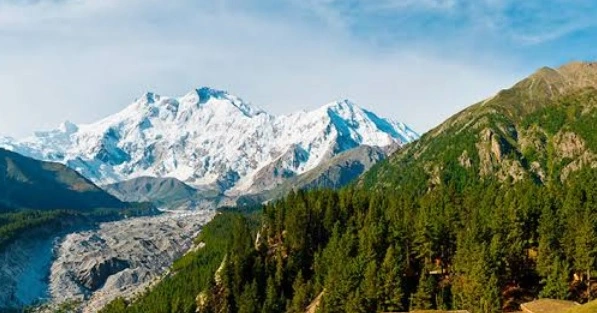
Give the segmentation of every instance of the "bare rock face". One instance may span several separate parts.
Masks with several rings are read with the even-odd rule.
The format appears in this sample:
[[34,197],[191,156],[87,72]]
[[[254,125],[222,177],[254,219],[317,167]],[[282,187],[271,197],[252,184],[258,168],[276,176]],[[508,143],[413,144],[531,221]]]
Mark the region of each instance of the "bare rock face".
[[69,234],[56,247],[56,259],[51,268],[50,283],[50,295],[54,303],[76,300],[81,300],[80,312],[96,312],[117,297],[131,297],[158,280],[165,273],[175,260],[181,256],[193,246],[193,240],[201,229],[214,215],[213,211],[200,211],[200,212],[181,214],[170,214],[154,217],[145,217],[102,224],[98,230]]
[[472,166],[472,161],[468,154],[468,151],[464,150],[460,157],[459,156],[459,161],[460,165],[466,168],[471,168]]
[[558,133],[554,139],[556,147],[558,151],[562,158],[568,158],[570,159],[575,158],[583,154],[586,150],[586,145],[584,141],[581,137],[576,134],[572,132],[563,132]]
[[120,259],[116,257],[112,257],[105,259],[101,259],[100,261],[92,260],[93,266],[87,266],[80,271],[76,277],[82,284],[86,288],[92,291],[94,291],[103,286],[107,279],[111,276],[129,268],[131,265],[128,261]]

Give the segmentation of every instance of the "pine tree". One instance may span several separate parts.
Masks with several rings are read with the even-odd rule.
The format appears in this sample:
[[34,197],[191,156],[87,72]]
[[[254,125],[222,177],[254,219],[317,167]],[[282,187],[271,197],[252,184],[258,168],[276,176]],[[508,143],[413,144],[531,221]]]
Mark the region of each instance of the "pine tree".
[[299,272],[293,284],[293,297],[287,310],[287,312],[292,313],[299,313],[304,312],[309,303],[309,290],[308,286],[303,277],[302,272]]
[[587,286],[587,295],[589,300],[592,300],[591,287],[591,273],[595,265],[596,259],[597,239],[597,235],[595,231],[595,218],[591,208],[587,208],[582,210],[577,226],[576,247],[576,252],[574,257],[575,261],[575,268],[586,276]]
[[344,312],[347,313],[361,313],[376,312],[374,311],[370,311],[366,309],[366,305],[364,303],[365,300],[362,295],[360,290],[358,288],[357,290],[351,293],[350,294],[346,302]]
[[560,241],[563,234],[560,229],[560,222],[557,214],[551,206],[549,206],[544,208],[539,221],[539,225],[538,229],[539,237],[537,268],[538,273],[542,276],[545,277],[553,273],[553,269],[552,268],[560,258],[559,255],[563,252],[560,248]]
[[270,276],[267,280],[266,286],[266,290],[265,299],[262,310],[262,313],[273,313],[282,312],[283,306],[280,300],[280,295],[278,291],[278,288],[275,283],[274,278]]
[[396,250],[391,245],[386,252],[386,254],[380,268],[378,281],[380,285],[378,295],[380,310],[386,312],[396,312],[401,311],[404,309],[402,301],[403,299],[402,282],[401,276],[402,272],[400,265],[400,261],[396,254]]
[[255,280],[251,284],[247,284],[244,289],[240,297],[238,305],[238,313],[260,313],[259,306],[260,300],[259,302],[257,283]]
[[371,260],[368,264],[365,270],[364,278],[361,284],[362,293],[363,299],[363,305],[367,312],[376,312],[378,305],[378,269],[375,260]]
[[484,260],[485,256],[485,248],[477,246],[473,238],[475,234],[470,228],[460,234],[458,240],[458,247],[454,261],[454,265],[451,272],[452,277],[453,305],[455,309],[468,310],[477,313],[480,305],[479,300],[482,296],[483,285],[487,281],[485,269],[487,265]]
[[483,286],[483,292],[482,297],[480,301],[481,312],[486,313],[498,313],[502,312],[501,303],[501,297],[499,287],[499,281],[496,274],[491,274],[489,279]]
[[541,282],[545,284],[539,296],[543,298],[548,298],[559,299],[564,300],[568,298],[569,294],[569,268],[565,261],[558,258],[554,262],[551,267],[551,272],[547,276],[547,277]]
[[435,309],[436,306],[434,302],[435,299],[436,287],[435,279],[428,273],[427,269],[423,269],[420,276],[418,285],[417,290],[412,297],[411,308],[418,310],[426,310]]

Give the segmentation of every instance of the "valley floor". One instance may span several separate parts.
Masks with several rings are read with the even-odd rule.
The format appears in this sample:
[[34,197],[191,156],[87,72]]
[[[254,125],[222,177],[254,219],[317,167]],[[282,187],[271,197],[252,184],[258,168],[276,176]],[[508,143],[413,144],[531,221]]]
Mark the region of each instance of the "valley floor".
[[57,258],[52,266],[50,278],[50,293],[54,303],[75,299],[83,301],[83,312],[95,312],[117,297],[129,297],[143,290],[166,272],[173,262],[192,247],[193,240],[204,225],[214,217],[214,211],[199,211],[192,213],[168,213],[155,217],[144,217],[102,224],[99,230],[72,234],[66,236],[57,249]]
[[[76,301],[79,312],[96,312],[109,302],[118,297],[131,297],[157,281],[165,273],[175,260],[181,256],[193,246],[193,241],[204,225],[214,217],[215,211],[208,210],[195,212],[175,213],[169,212],[158,216],[133,218],[115,222],[103,223],[98,229],[68,234],[59,240],[45,242],[43,246],[30,247],[19,254],[12,253],[7,255],[20,255],[22,260],[31,260],[19,266],[19,260],[12,260],[12,268],[4,268],[5,272],[17,271],[20,278],[0,293],[0,297],[8,299],[16,297],[10,304],[28,304],[37,299],[49,298],[51,303],[47,307],[54,307],[60,303]],[[28,245],[43,245],[39,242]]]

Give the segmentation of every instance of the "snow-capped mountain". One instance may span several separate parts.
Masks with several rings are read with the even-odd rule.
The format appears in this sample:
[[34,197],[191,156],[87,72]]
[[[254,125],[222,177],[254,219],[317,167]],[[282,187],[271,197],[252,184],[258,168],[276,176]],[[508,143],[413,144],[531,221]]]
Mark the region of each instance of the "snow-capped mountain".
[[[64,163],[100,185],[141,177],[169,177],[176,178],[194,187],[208,187],[223,192],[249,192],[255,184],[255,178],[260,180],[260,188],[271,187],[284,179],[306,172],[341,152],[362,145],[385,147],[404,144],[418,138],[417,134],[404,124],[379,117],[347,100],[333,102],[313,111],[280,116],[274,116],[226,92],[209,88],[200,88],[182,97],[174,98],[147,93],[120,112],[92,124],[80,125],[66,122],[54,130],[36,133],[31,137],[20,140],[0,137],[0,146],[37,159]],[[271,186],[263,183],[264,176],[271,176]]]

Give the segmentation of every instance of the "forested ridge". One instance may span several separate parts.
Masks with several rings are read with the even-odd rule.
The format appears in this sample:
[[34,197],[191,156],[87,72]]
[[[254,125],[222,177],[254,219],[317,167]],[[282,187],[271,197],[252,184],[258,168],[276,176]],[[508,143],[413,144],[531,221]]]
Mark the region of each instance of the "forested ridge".
[[59,210],[84,211],[99,208],[125,208],[126,204],[101,189],[75,171],[61,164],[41,161],[26,157],[10,151],[0,148],[0,213],[8,212],[21,209],[26,209],[42,211]]
[[68,212],[64,211],[51,211],[47,212],[35,211],[29,211],[27,212],[20,212],[0,214],[0,250],[10,243],[22,234],[42,226],[48,228],[52,229],[60,227],[60,220],[69,216]]
[[79,228],[99,222],[120,219],[127,216],[155,214],[156,210],[152,205],[138,203],[134,204],[126,204],[101,189],[75,171],[61,164],[35,160],[4,149],[0,149],[0,251],[15,240],[36,234],[47,236],[56,232]]
[[[184,267],[178,267],[163,283],[192,274],[210,278],[201,284],[172,286],[167,293],[152,290],[132,301],[119,300],[103,312],[140,312],[139,303],[145,303],[146,312],[304,312],[309,305],[317,305],[319,312],[378,312],[420,309],[466,309],[473,313],[518,311],[520,304],[538,298],[568,299],[584,303],[594,298],[596,290],[593,278],[597,264],[597,136],[597,73],[595,64],[574,63],[556,70],[543,69],[509,89],[458,114],[387,160],[377,165],[352,186],[339,191],[325,190],[293,193],[284,199],[264,206],[258,226],[240,217],[226,223],[230,232],[219,234],[230,240],[226,245],[206,245],[200,252],[185,257]],[[199,259],[214,249],[223,253],[205,268]]]

